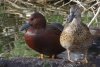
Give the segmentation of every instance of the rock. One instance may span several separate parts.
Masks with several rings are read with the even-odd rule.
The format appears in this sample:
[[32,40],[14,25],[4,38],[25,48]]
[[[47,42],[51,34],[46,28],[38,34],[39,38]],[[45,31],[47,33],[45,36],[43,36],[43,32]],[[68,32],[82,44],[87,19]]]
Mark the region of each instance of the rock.
[[46,59],[32,58],[20,57],[16,58],[17,57],[10,59],[0,58],[0,67],[93,67],[95,65],[97,67],[99,67],[100,65],[100,57],[97,58],[92,61],[91,63],[85,64],[72,63],[65,61],[62,59]]

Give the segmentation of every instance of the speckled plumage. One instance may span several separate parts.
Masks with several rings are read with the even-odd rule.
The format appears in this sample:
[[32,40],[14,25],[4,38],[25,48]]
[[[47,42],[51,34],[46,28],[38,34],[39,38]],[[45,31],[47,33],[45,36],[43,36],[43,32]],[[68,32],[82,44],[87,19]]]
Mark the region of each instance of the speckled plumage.
[[[79,24],[72,22],[72,23],[68,25],[69,26],[65,28],[62,33],[60,39],[60,41],[63,47],[67,48],[67,45],[69,49],[70,48],[70,50],[75,50],[75,49],[78,50],[82,50],[80,49],[82,46],[82,49],[88,49],[85,47],[88,47],[90,45],[89,42],[91,43],[90,39],[91,41],[91,33],[89,31],[88,27],[84,24],[83,23]],[[71,45],[73,47],[70,47]],[[79,25],[80,25],[80,26],[79,27]],[[84,47],[86,48],[83,48]],[[79,49],[77,49],[77,48],[78,48]]]
[[[74,12],[75,17],[73,19],[68,25],[65,25],[63,32],[61,34],[60,38],[60,42],[63,47],[67,49],[67,52],[70,57],[70,54],[68,53],[73,52],[77,52],[81,53],[85,55],[87,54],[87,50],[88,48],[92,43],[92,38],[90,37],[92,37],[88,27],[83,23],[81,21],[81,11],[79,6],[77,5],[75,5],[71,7],[71,9],[70,13],[73,12]],[[69,56],[68,59],[70,61],[72,61]]]

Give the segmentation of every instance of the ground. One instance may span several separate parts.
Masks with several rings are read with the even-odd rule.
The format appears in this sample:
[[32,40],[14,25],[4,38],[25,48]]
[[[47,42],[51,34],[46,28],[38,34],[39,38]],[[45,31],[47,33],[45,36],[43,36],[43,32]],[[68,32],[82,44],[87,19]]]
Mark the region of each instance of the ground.
[[100,65],[100,56],[99,56],[94,59],[89,60],[91,61],[91,62],[87,64],[82,64],[70,63],[66,61],[65,61],[62,59],[45,59],[33,58],[21,57],[17,57],[10,59],[0,58],[0,67],[13,67],[11,66],[16,67],[99,67]]

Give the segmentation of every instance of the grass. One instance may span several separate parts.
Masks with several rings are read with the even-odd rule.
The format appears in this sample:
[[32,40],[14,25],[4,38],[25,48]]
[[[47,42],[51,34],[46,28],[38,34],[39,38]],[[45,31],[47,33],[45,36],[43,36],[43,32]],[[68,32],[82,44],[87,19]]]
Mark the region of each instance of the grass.
[[62,25],[64,17],[59,15],[47,15],[46,18],[47,19],[49,23],[55,23],[53,22],[61,23]]
[[14,48],[13,48],[9,51],[3,51],[0,55],[2,57],[8,58],[15,57],[36,57],[40,54],[39,53],[28,47],[23,38],[22,40],[22,36],[23,37],[20,33],[19,36],[20,36],[18,40],[14,41]]
[[16,41],[15,42],[15,47],[10,53],[12,57],[34,57],[38,56],[39,53],[38,53],[32,49],[29,48],[26,44],[24,40],[20,40],[20,39]]

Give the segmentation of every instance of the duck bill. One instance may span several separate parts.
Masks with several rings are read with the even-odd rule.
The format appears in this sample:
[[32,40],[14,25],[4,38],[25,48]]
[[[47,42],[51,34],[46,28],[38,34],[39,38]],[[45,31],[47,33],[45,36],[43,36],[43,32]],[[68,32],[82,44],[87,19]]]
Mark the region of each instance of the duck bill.
[[20,31],[27,30],[31,25],[27,22],[21,27]]
[[72,21],[74,18],[75,17],[74,12],[70,14],[68,20],[68,22],[72,22]]

